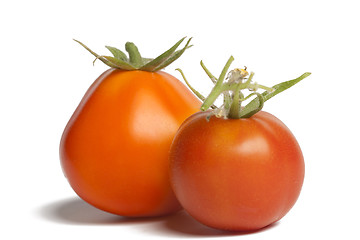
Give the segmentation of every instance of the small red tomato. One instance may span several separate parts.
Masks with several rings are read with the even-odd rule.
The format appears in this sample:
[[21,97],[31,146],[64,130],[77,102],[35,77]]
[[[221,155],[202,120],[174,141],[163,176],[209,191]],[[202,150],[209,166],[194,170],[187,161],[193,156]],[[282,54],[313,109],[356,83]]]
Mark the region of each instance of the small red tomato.
[[[232,55],[227,62],[219,77],[215,78],[201,61],[202,66],[215,85],[210,94],[206,98],[190,86],[181,70],[180,71],[189,87],[203,102],[201,108],[202,112],[195,113],[184,121],[174,138],[170,150],[170,180],[176,196],[180,203],[187,212],[201,223],[217,229],[237,231],[253,231],[267,226],[281,219],[294,205],[300,193],[304,178],[304,159],[298,143],[288,128],[278,119],[274,116],[261,110],[266,101],[310,75],[308,72],[295,79],[280,83],[270,88],[252,81],[254,73],[248,74],[247,69],[234,69],[225,75],[233,59]],[[220,94],[224,94],[224,104],[220,107],[215,107],[214,102]],[[253,96],[257,96],[244,107],[241,103]],[[245,97],[243,89],[249,89],[252,93]],[[265,90],[262,94],[256,91],[260,89]],[[211,106],[214,110],[206,111]]]
[[269,113],[261,111],[250,118],[238,119],[228,119],[212,117],[207,121],[208,112],[199,112],[190,117],[183,123],[173,141],[170,154],[170,175],[173,188],[178,199],[184,208],[189,214],[202,223],[214,228],[227,230],[246,231],[260,229],[281,219],[292,207],[295,203],[302,187],[304,176],[304,162],[302,153],[296,139],[287,127],[278,119]]

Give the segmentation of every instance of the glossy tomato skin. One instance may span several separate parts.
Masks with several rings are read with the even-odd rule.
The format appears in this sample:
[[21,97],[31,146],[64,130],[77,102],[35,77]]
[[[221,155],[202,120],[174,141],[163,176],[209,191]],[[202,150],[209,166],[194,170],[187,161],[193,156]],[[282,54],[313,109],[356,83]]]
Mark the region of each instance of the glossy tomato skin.
[[170,158],[170,177],[175,194],[186,211],[201,223],[217,229],[237,231],[254,231],[269,225],[281,219],[294,205],[300,193],[304,177],[304,162],[302,153],[298,143],[288,128],[279,119],[268,113],[262,111],[247,119],[227,119],[211,117],[210,121],[205,120],[209,112],[200,112],[191,116],[183,123],[175,137],[171,147]]
[[168,214],[178,211],[181,207],[175,197],[170,185],[168,174],[169,165],[168,160],[169,149],[173,138],[182,121],[199,109],[200,102],[175,78],[164,72],[126,71],[111,69],[101,75],[88,90],[65,128],[60,145],[60,158],[63,171],[74,191],[83,199],[94,206],[108,212],[124,216],[134,217],[159,216]]

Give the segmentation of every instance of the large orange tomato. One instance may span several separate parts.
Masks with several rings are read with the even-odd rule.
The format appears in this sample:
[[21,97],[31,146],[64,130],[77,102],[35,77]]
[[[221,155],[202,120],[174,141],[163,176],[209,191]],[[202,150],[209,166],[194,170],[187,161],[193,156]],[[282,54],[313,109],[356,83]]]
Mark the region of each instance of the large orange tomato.
[[[200,103],[179,80],[162,71],[145,71],[130,60],[124,64],[135,67],[131,70],[123,70],[112,68],[103,73],[89,88],[67,125],[62,136],[60,147],[60,157],[63,170],[72,188],[81,198],[96,207],[108,212],[124,216],[156,216],[168,214],[182,209],[174,195],[169,182],[168,171],[169,165],[168,161],[170,145],[178,128],[184,120],[198,109]],[[111,66],[118,63],[120,59],[103,58],[97,56],[101,60]]]

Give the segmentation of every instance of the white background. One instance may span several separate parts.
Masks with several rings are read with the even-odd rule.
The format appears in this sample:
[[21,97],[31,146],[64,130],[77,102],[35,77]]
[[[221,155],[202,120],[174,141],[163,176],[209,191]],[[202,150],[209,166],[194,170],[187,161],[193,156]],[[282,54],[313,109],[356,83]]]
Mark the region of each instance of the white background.
[[[319,1],[315,0],[289,1],[210,1],[183,0],[179,1],[120,1],[67,1],[14,0],[0,2],[0,82],[0,142],[0,179],[0,239],[136,239],[187,238],[292,239],[326,239],[332,237],[344,239],[359,239],[360,233],[358,229],[360,209],[360,178],[358,93],[360,85],[360,39],[359,30],[360,18],[358,1]],[[134,41],[144,56],[153,57],[165,50],[183,36],[193,37],[194,47],[188,50],[181,58],[165,70],[180,79],[180,74],[173,69],[181,67],[194,86],[206,94],[212,85],[198,64],[201,58],[214,74],[218,75],[230,54],[235,57],[234,68],[246,66],[255,73],[254,80],[270,86],[299,76],[306,71],[312,72],[311,76],[292,88],[267,102],[265,109],[280,118],[293,132],[301,145],[306,160],[306,178],[300,198],[290,213],[277,224],[262,231],[250,234],[224,233],[204,227],[183,213],[164,218],[132,220],[120,218],[97,210],[78,199],[63,176],[59,162],[58,147],[61,135],[65,125],[90,84],[107,68],[100,61],[92,66],[93,57],[71,39],[75,38],[82,41],[99,53],[108,53],[104,46],[109,45],[123,49],[126,41]]]

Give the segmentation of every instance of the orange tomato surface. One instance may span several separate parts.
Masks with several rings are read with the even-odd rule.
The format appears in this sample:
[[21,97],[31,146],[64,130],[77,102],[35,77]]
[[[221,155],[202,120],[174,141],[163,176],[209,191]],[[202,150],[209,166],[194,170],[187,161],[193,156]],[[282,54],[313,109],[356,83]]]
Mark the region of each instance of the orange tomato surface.
[[261,111],[249,118],[243,119],[228,119],[212,117],[207,121],[208,112],[200,112],[191,116],[183,123],[175,137],[171,147],[170,160],[170,177],[174,191],[179,201],[187,212],[201,223],[217,229],[240,231],[250,231],[259,229],[269,225],[281,219],[294,205],[300,193],[304,177],[304,162],[302,153],[297,141],[288,128],[278,119],[269,113]]
[[109,69],[96,80],[88,90],[65,128],[60,145],[60,157],[63,171],[74,191],[84,200],[96,207],[108,212],[124,216],[159,216],[178,211],[181,207],[174,195],[169,182],[168,173],[169,164],[168,159],[170,146],[173,138],[180,125],[186,118],[199,109],[200,103],[182,83],[172,76],[164,72],[126,71],[115,69]]

